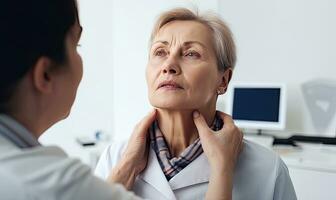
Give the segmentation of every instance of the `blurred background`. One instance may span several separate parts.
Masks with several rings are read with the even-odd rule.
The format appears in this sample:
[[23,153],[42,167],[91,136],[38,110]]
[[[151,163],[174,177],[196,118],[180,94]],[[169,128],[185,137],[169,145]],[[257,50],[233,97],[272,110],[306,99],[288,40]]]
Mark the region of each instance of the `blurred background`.
[[[321,129],[317,129],[314,125],[314,115],[307,104],[302,90],[303,84],[312,81],[333,86],[336,80],[336,1],[328,0],[198,0],[191,1],[181,0],[147,0],[143,1],[129,0],[78,0],[81,24],[84,28],[79,50],[82,56],[84,64],[84,75],[71,115],[65,120],[54,126],[39,139],[43,144],[50,145],[56,144],[62,147],[72,156],[78,157],[87,163],[93,166],[102,150],[110,141],[128,139],[135,125],[151,108],[147,98],[147,88],[145,78],[149,36],[156,18],[160,13],[174,7],[185,7],[193,9],[198,9],[201,13],[209,11],[219,14],[230,26],[234,35],[238,52],[238,60],[232,82],[263,83],[282,83],[287,85],[287,91],[286,128],[273,134],[280,135],[302,134],[306,135],[336,137],[336,118],[334,113],[328,117],[328,123]],[[332,182],[331,176],[336,178],[334,165],[325,172],[327,176],[319,176],[313,172],[323,173],[314,168],[306,174],[300,174],[293,163],[291,170],[300,199],[309,199],[315,198],[308,191],[314,191],[319,185],[308,186],[303,176],[317,179],[321,178],[322,189],[317,189],[323,193],[327,185]],[[330,90],[331,98],[322,105],[328,111],[336,104],[336,90]],[[227,99],[225,94],[218,102],[218,109],[225,110]],[[98,139],[102,142],[98,145],[84,147],[80,144],[89,143]],[[332,199],[331,193],[326,192],[325,196],[318,196],[314,199]],[[325,160],[336,159],[336,151],[328,149],[334,152]],[[314,161],[317,166],[322,166],[324,161]]]

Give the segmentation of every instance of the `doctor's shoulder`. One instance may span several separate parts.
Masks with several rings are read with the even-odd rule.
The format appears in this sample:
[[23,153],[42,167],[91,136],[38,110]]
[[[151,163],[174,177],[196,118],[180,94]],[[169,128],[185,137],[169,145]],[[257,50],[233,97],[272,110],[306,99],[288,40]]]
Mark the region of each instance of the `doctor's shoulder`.
[[126,148],[128,140],[115,140],[108,145],[102,153],[100,157],[94,172],[95,175],[105,180],[107,179],[109,174],[111,170],[118,162],[121,158],[123,153]]
[[[2,157],[1,171],[6,173],[12,184],[20,185],[24,191],[20,192],[18,188],[12,188],[11,191],[18,195],[26,194],[25,199],[42,199],[48,196],[51,199],[64,199],[60,192],[61,191],[78,191],[78,185],[75,185],[76,181],[80,181],[84,182],[90,175],[90,168],[77,159],[69,158],[65,152],[56,146],[40,146],[22,150],[14,148]],[[72,195],[66,194],[70,196]]]

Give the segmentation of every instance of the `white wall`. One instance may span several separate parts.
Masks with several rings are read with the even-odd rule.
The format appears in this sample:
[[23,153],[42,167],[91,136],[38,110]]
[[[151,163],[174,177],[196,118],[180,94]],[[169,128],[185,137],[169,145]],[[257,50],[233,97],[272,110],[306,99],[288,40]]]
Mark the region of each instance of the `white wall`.
[[283,82],[287,84],[288,88],[288,95],[287,131],[300,132],[311,134],[325,134],[335,136],[336,124],[336,116],[334,119],[332,125],[328,128],[327,133],[317,133],[315,131],[301,92],[301,84],[312,79],[319,78],[336,79],[336,7],[336,1],[328,0],[256,0],[252,1],[238,0],[219,0],[219,11],[221,15],[230,25],[234,33],[238,49],[238,62],[233,81],[240,82]]

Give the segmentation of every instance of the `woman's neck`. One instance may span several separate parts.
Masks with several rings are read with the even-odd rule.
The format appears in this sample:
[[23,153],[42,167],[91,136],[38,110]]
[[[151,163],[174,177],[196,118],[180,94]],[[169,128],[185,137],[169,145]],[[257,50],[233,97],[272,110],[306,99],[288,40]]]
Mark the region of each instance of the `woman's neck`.
[[[192,114],[193,110],[174,110],[158,109],[158,124],[162,133],[164,136],[171,154],[175,157],[179,156],[183,151],[199,137],[198,132],[193,120]],[[215,115],[216,110],[215,109],[207,109],[199,110],[204,117],[210,127],[213,122]]]

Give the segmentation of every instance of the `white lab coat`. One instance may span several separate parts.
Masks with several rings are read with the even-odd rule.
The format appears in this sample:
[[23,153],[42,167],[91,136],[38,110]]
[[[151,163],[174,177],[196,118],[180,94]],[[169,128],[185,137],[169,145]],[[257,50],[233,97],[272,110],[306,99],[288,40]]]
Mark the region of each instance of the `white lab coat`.
[[[240,156],[235,170],[233,192],[233,200],[296,200],[296,195],[287,168],[279,156],[269,150],[251,142],[244,141],[244,149]],[[172,199],[204,199],[208,187],[210,172],[210,168],[205,154],[202,154],[185,168],[176,175],[168,182],[162,171],[154,151],[150,149],[147,167],[137,178],[134,185],[133,190],[137,195],[144,198],[161,200],[166,199],[174,200]],[[106,179],[111,168],[118,162],[125,147],[126,142],[115,142],[104,151],[96,168],[95,174]]]
[[17,133],[24,133],[22,136],[29,138],[28,131],[22,126],[10,118],[0,115],[0,121],[6,122],[6,126],[0,125],[0,199],[4,200],[85,200],[140,199],[133,194],[127,191],[120,184],[109,185],[99,178],[92,175],[89,167],[83,164],[79,160],[69,158],[60,148],[51,146],[50,147],[38,146],[21,149],[13,142],[8,139],[11,133],[10,130],[16,130]]

